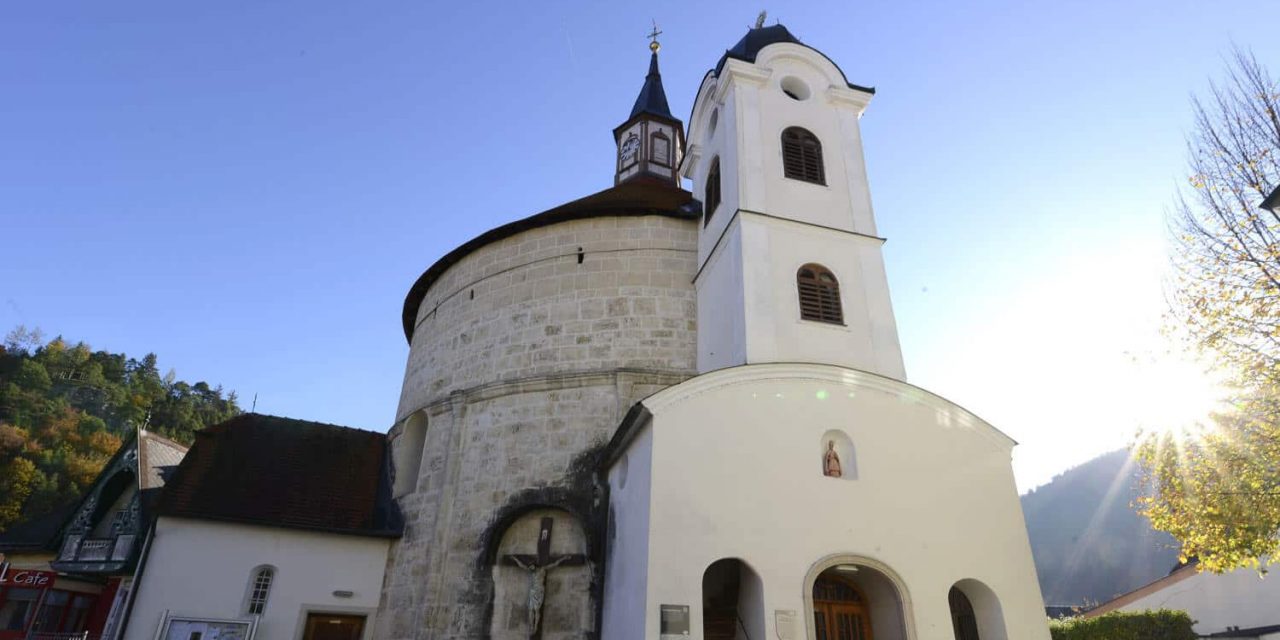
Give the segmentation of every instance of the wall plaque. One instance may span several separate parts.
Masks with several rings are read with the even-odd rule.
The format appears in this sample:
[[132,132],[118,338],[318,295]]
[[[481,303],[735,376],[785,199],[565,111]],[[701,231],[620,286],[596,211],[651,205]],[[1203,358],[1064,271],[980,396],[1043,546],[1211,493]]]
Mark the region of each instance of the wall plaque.
[[799,637],[799,633],[796,622],[797,616],[795,610],[775,610],[775,630],[779,640],[795,640]]
[[689,605],[678,605],[660,604],[660,640],[686,640],[690,634]]

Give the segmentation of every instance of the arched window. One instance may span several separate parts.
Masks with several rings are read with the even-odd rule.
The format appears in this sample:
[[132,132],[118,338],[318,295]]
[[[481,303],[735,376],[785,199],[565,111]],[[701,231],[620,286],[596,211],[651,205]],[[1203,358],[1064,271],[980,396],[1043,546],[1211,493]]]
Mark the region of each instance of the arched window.
[[650,157],[653,162],[665,166],[671,166],[670,153],[670,139],[660,131],[651,135],[650,150]]
[[806,264],[797,271],[797,283],[799,302],[802,319],[835,324],[843,324],[842,308],[838,282],[830,270],[816,264]]
[[718,156],[712,159],[711,166],[708,172],[705,188],[705,204],[704,227],[708,224],[715,210],[721,202],[721,174]]
[[825,178],[821,142],[808,130],[798,127],[791,127],[784,130],[781,137],[784,172],[785,177],[813,183],[825,185]]
[[267,566],[260,566],[251,572],[245,609],[246,615],[260,615],[264,613],[274,576],[275,567]]

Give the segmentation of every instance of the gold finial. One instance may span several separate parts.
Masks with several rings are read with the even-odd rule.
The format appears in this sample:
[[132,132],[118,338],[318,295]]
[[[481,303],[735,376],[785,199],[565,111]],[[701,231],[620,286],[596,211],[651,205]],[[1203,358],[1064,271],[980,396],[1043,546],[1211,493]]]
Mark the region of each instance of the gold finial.
[[754,29],[759,29],[763,27],[767,16],[767,11],[763,10],[759,13],[755,25]]
[[656,54],[659,50],[661,45],[657,40],[657,37],[663,33],[658,28],[658,26],[655,19],[653,22],[653,28],[647,37],[651,38],[651,43],[648,45],[651,51]]

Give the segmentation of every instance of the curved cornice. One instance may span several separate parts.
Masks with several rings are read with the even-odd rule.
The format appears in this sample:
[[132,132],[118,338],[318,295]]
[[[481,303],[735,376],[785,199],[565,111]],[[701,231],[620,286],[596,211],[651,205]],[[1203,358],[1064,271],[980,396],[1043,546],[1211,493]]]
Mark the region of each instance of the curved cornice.
[[768,381],[776,382],[806,380],[825,382],[855,388],[879,391],[898,398],[903,402],[923,405],[945,413],[955,426],[971,428],[987,436],[991,442],[1008,450],[1017,444],[1015,440],[965,408],[923,388],[898,380],[870,372],[826,364],[806,363],[771,363],[745,365],[718,370],[700,375],[658,392],[641,401],[650,414],[657,414],[672,406],[709,392],[728,387]]

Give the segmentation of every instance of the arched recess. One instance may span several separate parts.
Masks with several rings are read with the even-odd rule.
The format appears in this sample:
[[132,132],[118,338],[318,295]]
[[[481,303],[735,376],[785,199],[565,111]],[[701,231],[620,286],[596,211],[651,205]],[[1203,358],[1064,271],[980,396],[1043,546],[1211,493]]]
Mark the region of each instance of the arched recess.
[[417,411],[406,420],[399,436],[392,443],[394,472],[393,493],[395,497],[399,498],[416,490],[420,471],[428,425],[428,421],[425,411]]
[[100,538],[114,536],[122,533],[123,522],[129,516],[129,508],[137,493],[137,476],[129,469],[122,469],[113,475],[103,486],[93,513],[89,521],[93,527],[91,535]]
[[822,581],[844,582],[856,589],[864,598],[872,639],[877,640],[916,640],[911,599],[903,580],[884,563],[858,554],[834,554],[817,561],[808,571],[803,582],[805,609],[806,638],[816,640],[822,637],[818,632],[815,614],[815,587]]
[[948,594],[948,601],[951,612],[956,640],[1008,640],[1001,604],[993,591],[983,583],[974,579],[963,579],[954,584]]
[[[850,436],[842,430],[830,430],[824,433],[819,443],[819,460],[821,464],[819,468],[825,476],[839,479],[856,480],[858,476],[856,449]],[[837,476],[833,471],[839,471]]]
[[551,639],[590,637],[595,630],[596,609],[592,605],[591,594],[593,575],[588,558],[588,538],[582,522],[570,512],[553,508],[538,508],[524,511],[512,519],[502,532],[490,555],[492,586],[492,606],[488,627],[490,640],[526,640],[532,637]]
[[713,563],[704,571],[702,583],[703,640],[745,640],[765,637],[765,612],[763,598],[763,583],[759,576],[747,563],[735,558],[724,558]]

